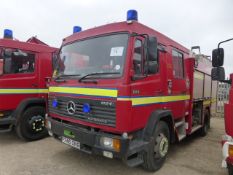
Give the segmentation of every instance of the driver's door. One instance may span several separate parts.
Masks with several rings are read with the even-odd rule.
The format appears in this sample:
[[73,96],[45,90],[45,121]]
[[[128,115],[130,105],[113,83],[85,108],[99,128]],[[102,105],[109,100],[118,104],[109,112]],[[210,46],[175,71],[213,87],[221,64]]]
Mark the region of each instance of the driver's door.
[[0,111],[14,110],[23,99],[31,98],[37,96],[38,80],[37,72],[38,68],[37,63],[38,62],[36,53],[20,50],[11,49],[2,49],[2,55],[1,53],[2,58],[0,62],[0,73],[2,73],[0,77]]

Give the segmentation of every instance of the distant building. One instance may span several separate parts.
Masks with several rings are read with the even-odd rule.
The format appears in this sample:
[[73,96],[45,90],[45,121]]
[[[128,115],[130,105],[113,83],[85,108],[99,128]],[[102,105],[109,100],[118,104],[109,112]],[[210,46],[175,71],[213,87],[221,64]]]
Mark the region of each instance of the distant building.
[[219,83],[218,86],[217,102],[217,112],[220,113],[224,113],[224,103],[228,102],[229,98],[229,93],[230,85],[226,83]]

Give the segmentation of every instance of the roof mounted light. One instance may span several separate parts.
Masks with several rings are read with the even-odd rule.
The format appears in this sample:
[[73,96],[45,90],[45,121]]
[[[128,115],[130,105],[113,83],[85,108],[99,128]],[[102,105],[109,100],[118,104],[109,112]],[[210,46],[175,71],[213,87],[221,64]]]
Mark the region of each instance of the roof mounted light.
[[9,29],[5,29],[4,32],[4,38],[11,39],[13,39],[13,31]]
[[136,10],[128,10],[127,13],[127,19],[128,23],[130,21],[138,21],[138,14]]
[[73,29],[73,34],[76,33],[83,31],[81,30],[83,29],[79,26],[74,26]]

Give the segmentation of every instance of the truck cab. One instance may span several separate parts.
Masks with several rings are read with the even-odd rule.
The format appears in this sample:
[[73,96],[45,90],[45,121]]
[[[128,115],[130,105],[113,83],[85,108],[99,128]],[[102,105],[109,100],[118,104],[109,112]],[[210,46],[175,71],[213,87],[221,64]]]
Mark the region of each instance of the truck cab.
[[47,86],[47,81],[52,75],[53,68],[52,67],[52,59],[53,55],[57,49],[47,45],[35,37],[30,38],[27,42],[23,42],[13,39],[13,35],[11,30],[5,30],[5,34],[3,39],[0,39],[0,132],[7,132],[15,129],[20,138],[28,140],[36,140],[45,137],[47,133],[44,123],[45,105],[48,91]]
[[232,126],[233,120],[233,115],[232,117],[233,109],[233,85],[232,87],[233,79],[233,74],[231,73],[229,78],[227,81],[225,78],[225,71],[224,67],[222,67],[224,63],[224,49],[219,47],[222,44],[231,41],[233,41],[233,38],[230,38],[230,39],[222,41],[218,44],[218,48],[213,50],[212,54],[213,62],[212,66],[213,66],[211,74],[213,80],[216,81],[229,84],[230,85],[229,96],[229,100],[228,102],[224,104],[224,113],[225,131],[225,135],[222,136],[222,152],[223,156],[222,167],[227,168],[228,170],[229,175],[233,175],[233,124]]

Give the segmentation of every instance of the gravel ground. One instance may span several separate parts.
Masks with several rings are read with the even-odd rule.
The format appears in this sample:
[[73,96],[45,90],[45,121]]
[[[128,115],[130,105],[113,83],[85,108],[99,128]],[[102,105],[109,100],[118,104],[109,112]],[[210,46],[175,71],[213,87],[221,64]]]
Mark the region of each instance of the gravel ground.
[[164,166],[158,171],[154,173],[145,172],[141,167],[134,168],[130,168],[125,165],[119,160],[105,158],[103,157],[88,155],[73,149],[56,141],[52,138],[48,138],[34,142],[24,142],[18,139],[14,133],[0,134],[0,175],[80,175],[105,175],[122,174],[120,175],[141,174],[171,175],[227,175],[227,171],[221,168],[221,146],[220,144],[221,136],[224,132],[223,118],[212,118],[210,131],[207,136],[202,138],[195,134],[187,138],[180,143],[172,145],[168,158]]

